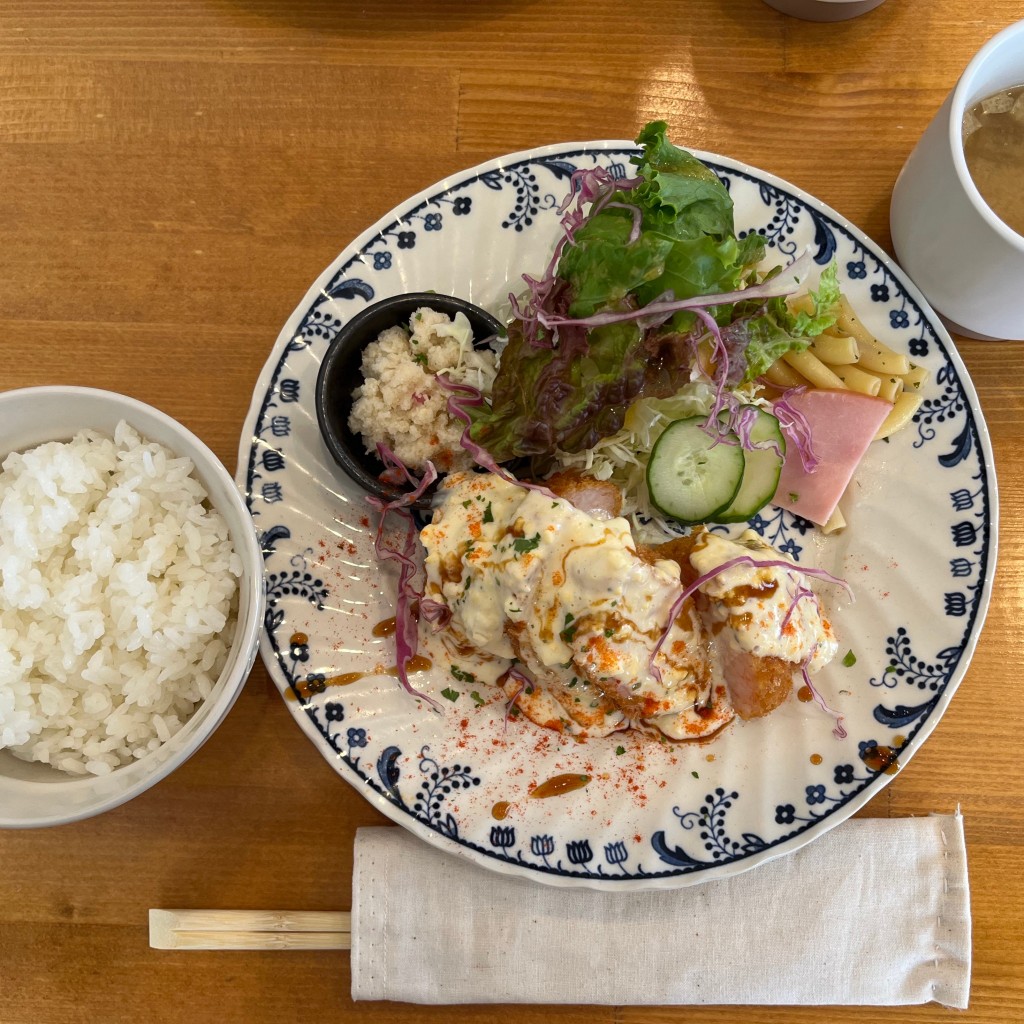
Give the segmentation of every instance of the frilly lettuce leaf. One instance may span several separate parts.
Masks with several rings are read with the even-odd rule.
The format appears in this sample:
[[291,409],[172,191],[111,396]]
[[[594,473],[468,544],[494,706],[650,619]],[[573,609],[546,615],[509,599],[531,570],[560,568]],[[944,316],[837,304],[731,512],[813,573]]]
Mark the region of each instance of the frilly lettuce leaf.
[[662,278],[673,246],[672,240],[654,232],[643,231],[635,242],[628,243],[633,227],[633,218],[627,210],[614,206],[589,219],[577,232],[573,244],[566,248],[559,263],[558,273],[568,284],[572,299],[568,312],[575,317],[587,317],[601,309],[617,306],[632,293]]
[[738,318],[732,326],[734,333],[745,325],[748,332],[744,349],[745,371],[741,378],[744,382],[753,380],[762,374],[779,358],[789,351],[803,351],[809,346],[811,339],[835,324],[837,307],[840,297],[837,266],[834,261],[822,272],[818,289],[810,292],[814,312],[791,312],[784,298],[771,299],[755,316]]
[[642,386],[647,361],[643,345],[643,333],[633,321],[586,331],[582,328],[562,328],[558,347],[533,348],[525,338],[520,323],[515,321],[509,326],[508,343],[502,354],[502,366],[512,365],[516,372],[498,374],[492,389],[490,406],[473,416],[472,435],[499,463],[513,458],[549,454],[557,448],[567,451],[581,451],[619,429],[627,407]]
[[[667,141],[665,122],[651,122],[637,136],[644,152],[634,159],[641,183],[615,193],[608,204],[586,218],[563,251],[556,270],[557,284],[546,297],[551,310],[579,320],[599,312],[641,308],[659,297],[688,298],[738,290],[764,255],[765,239],[754,232],[738,239],[734,229],[732,200],[720,179],[698,159]],[[472,411],[472,435],[498,462],[560,450],[578,452],[620,429],[627,407],[640,394],[668,396],[690,379],[692,352],[689,343],[698,323],[695,314],[684,310],[655,330],[645,331],[635,321],[593,328],[561,326],[556,335],[542,330],[528,340],[518,319],[512,325],[489,402]],[[710,308],[717,323],[729,329],[729,342],[741,354],[736,364],[746,380],[759,374],[770,355],[808,344],[806,339],[822,329],[825,313],[791,315],[781,299],[742,312],[732,305]]]
[[813,304],[813,314],[801,310],[795,317],[794,331],[798,336],[814,337],[835,324],[837,317],[836,313],[841,297],[841,293],[838,281],[838,267],[834,260],[821,274],[818,289],[810,292]]
[[648,123],[641,131],[636,140],[644,149],[643,155],[633,160],[645,182],[633,190],[632,198],[644,207],[645,219],[652,227],[655,220],[662,221],[663,230],[680,238],[710,235],[724,237],[733,235],[733,204],[728,191],[714,172],[692,155],[669,142],[666,135],[667,125],[662,121]]

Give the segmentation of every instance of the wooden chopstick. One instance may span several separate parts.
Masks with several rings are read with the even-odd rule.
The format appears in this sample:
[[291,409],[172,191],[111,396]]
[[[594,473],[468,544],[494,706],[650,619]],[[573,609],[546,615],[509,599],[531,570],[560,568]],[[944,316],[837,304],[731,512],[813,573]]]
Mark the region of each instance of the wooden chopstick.
[[221,950],[351,949],[351,915],[347,912],[315,911],[185,910],[150,909],[149,914],[150,948],[162,949]]

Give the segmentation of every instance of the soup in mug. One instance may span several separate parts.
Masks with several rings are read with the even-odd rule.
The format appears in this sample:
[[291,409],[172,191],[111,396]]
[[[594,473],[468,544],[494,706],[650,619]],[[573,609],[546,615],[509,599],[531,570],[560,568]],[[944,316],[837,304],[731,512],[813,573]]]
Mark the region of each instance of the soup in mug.
[[969,109],[964,115],[963,134],[964,151],[968,170],[979,192],[996,215],[1015,232],[1024,236],[1024,84],[984,98]]

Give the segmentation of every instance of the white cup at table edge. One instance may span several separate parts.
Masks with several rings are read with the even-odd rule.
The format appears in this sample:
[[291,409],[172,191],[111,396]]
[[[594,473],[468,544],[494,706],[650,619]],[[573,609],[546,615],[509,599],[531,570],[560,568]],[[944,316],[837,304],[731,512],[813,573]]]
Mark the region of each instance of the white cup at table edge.
[[974,338],[1024,340],[1024,237],[1011,229],[988,206],[969,175],[963,149],[962,124],[965,111],[977,101],[999,91],[1024,84],[1024,21],[1017,22],[996,35],[978,51],[907,159],[894,185],[890,210],[890,226],[896,258],[935,309],[955,332]]

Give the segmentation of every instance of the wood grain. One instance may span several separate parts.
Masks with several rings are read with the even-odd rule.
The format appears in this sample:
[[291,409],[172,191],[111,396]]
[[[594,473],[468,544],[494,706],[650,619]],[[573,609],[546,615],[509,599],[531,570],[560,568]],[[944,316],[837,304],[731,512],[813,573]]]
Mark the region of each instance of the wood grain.
[[[594,0],[584,7],[564,0],[422,0],[175,0],[5,0],[0,18],[0,389],[60,382],[105,387],[134,395],[183,420],[232,468],[254,384],[279,329],[312,281],[348,241],[409,195],[478,160],[547,142],[630,137],[646,119],[662,116],[683,144],[746,159],[817,195],[888,249],[888,201],[893,181],[917,138],[978,46],[1024,12],[1019,0],[893,0],[851,23],[815,25],[784,17],[757,0]],[[0,1024],[206,1020],[243,1024],[300,1020],[449,1021],[450,1009],[351,1003],[345,953],[163,952],[147,948],[147,910],[158,907],[348,909],[355,830],[385,820],[341,780],[297,728],[259,663],[231,714],[206,746],[170,779],[103,817],[56,829],[0,833]],[[1024,345],[959,342],[992,434],[1000,484],[1000,563],[988,623],[958,697],[922,751],[861,814],[902,816],[963,808],[968,839],[975,929],[973,1003],[958,1019],[995,1024],[1020,1021],[1024,999],[1024,768],[1019,690],[1024,648],[1019,624],[1024,593]],[[518,1022],[744,1022],[754,1024],[863,1020],[864,1009],[551,1007],[459,1008],[467,1024],[503,1017]],[[900,1020],[946,1022],[949,1012],[927,1006],[899,1009]],[[883,942],[886,922],[850,922],[877,929]]]

